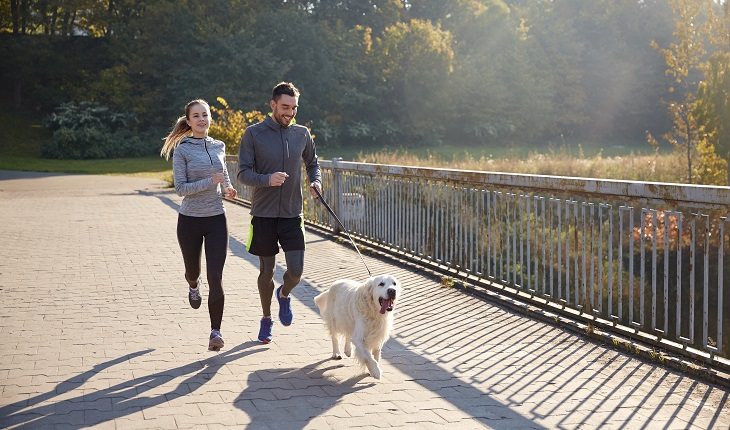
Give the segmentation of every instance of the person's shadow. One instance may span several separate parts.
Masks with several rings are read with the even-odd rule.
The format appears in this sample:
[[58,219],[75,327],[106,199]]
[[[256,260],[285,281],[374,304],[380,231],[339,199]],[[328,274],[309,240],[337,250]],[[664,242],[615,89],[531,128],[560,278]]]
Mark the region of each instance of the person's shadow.
[[307,427],[311,420],[325,412],[342,401],[345,396],[376,385],[375,383],[360,384],[362,380],[370,376],[366,374],[355,375],[343,381],[339,381],[326,373],[335,369],[345,367],[342,363],[325,367],[318,367],[331,360],[325,359],[300,368],[276,368],[254,371],[248,375],[246,388],[234,401],[235,406],[245,412],[251,420],[251,428],[264,428],[301,429]]
[[[51,399],[79,389],[83,390],[83,384],[96,375],[115,365],[151,353],[153,349],[139,351],[96,365],[91,369],[60,383],[49,392],[24,400],[0,407],[0,427],[29,428],[50,428],[57,424],[88,426],[112,420],[153,407],[191,393],[207,383],[225,364],[266,349],[267,348],[250,349],[255,346],[260,346],[259,342],[249,341],[205,359],[167,370],[148,375],[141,376],[92,393],[80,392],[77,396],[49,403]],[[143,394],[175,379],[184,376],[188,376],[175,387],[164,393],[148,397]],[[84,409],[94,409],[94,414],[84,414]]]

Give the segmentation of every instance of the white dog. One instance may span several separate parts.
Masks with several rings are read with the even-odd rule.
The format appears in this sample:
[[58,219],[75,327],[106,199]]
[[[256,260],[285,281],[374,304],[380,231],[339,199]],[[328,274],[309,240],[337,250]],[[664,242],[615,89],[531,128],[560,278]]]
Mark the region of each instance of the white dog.
[[383,345],[389,337],[393,321],[393,310],[396,300],[400,298],[401,287],[393,276],[383,275],[370,278],[362,283],[347,279],[337,281],[326,291],[313,298],[318,307],[332,339],[333,352],[332,358],[341,359],[339,343],[340,337],[345,337],[344,354],[351,357],[351,343],[355,345],[355,352],[357,360],[366,367],[374,378],[381,379],[381,370],[378,363]]

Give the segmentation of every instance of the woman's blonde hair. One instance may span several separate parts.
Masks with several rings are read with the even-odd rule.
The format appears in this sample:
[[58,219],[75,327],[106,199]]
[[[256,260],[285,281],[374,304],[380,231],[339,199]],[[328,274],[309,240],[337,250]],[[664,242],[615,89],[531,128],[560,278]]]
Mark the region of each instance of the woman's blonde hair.
[[175,148],[182,140],[185,137],[187,137],[192,129],[186,120],[189,118],[189,113],[192,106],[199,104],[204,105],[209,108],[208,102],[202,99],[195,99],[186,104],[185,111],[185,115],[178,118],[169,134],[163,139],[164,143],[160,152],[160,155],[167,159]]

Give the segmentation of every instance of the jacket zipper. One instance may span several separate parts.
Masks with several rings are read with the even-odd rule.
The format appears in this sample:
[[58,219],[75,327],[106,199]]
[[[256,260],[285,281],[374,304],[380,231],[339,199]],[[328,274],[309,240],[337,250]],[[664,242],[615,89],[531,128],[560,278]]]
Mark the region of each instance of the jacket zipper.
[[212,157],[211,156],[208,150],[207,145],[207,140],[204,140],[204,144],[205,150],[209,158],[211,165],[213,165]]
[[[284,138],[283,134],[283,130],[280,126],[280,137],[282,144],[282,172],[286,172],[285,157]],[[283,183],[279,190],[279,200],[278,215],[281,216],[281,212],[283,192]]]
[[211,166],[214,166],[211,155],[210,154],[207,147],[207,139],[205,139],[204,142],[204,147],[207,154],[209,158]]

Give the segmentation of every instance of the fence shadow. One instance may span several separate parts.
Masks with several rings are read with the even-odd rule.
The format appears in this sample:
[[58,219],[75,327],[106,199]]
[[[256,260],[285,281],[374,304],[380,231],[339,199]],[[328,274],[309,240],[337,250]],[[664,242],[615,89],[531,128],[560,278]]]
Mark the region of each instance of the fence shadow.
[[[563,428],[582,426],[613,426],[619,423],[640,428],[651,428],[657,424],[657,417],[667,420],[667,408],[675,409],[674,418],[681,411],[691,411],[694,416],[713,427],[724,421],[723,414],[727,409],[730,391],[713,385],[699,384],[698,389],[704,389],[705,398],[712,401],[712,413],[706,410],[707,405],[693,403],[691,395],[681,396],[664,386],[670,381],[681,391],[691,384],[697,385],[692,377],[595,342],[563,328],[527,317],[500,303],[464,293],[452,294],[435,280],[424,279],[418,268],[409,263],[398,263],[387,257],[365,256],[373,274],[389,272],[399,277],[407,300],[406,306],[399,306],[394,337],[384,347],[383,358],[425,388],[477,420],[493,428],[537,428],[543,420]],[[336,279],[360,273],[359,267],[338,263],[346,261],[356,264],[358,257],[353,257],[319,261],[311,259],[305,271],[309,281],[324,287]],[[299,286],[292,293],[304,304],[316,311],[311,299],[320,291]],[[658,426],[681,426],[682,421],[672,418]]]

